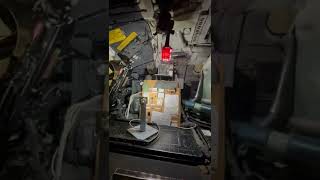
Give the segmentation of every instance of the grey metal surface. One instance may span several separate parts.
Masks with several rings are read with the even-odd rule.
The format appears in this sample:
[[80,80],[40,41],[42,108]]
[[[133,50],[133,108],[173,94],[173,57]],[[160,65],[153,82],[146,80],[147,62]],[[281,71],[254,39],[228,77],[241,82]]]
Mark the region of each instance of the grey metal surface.
[[311,120],[319,121],[320,111],[319,112],[320,102],[320,90],[319,69],[320,65],[319,56],[320,56],[319,51],[320,34],[319,36],[320,29],[320,25],[319,20],[314,17],[319,17],[320,14],[319,11],[320,2],[318,1],[312,0],[307,2],[307,7],[302,12],[297,15],[296,23],[296,31],[298,47],[297,54],[296,74],[295,89],[295,116],[305,118]]
[[238,67],[243,68],[250,68],[248,66],[254,63],[257,64],[263,62],[282,62],[282,52],[278,45],[276,42],[278,39],[280,42],[280,38],[276,36],[271,36],[268,32],[266,28],[266,20],[268,13],[266,12],[250,12],[247,16],[244,26],[243,35],[239,52],[239,58],[237,63],[236,61]]
[[[92,95],[97,94],[102,91],[103,81],[102,76],[98,76],[96,71],[97,67],[97,61],[104,61],[105,54],[103,49],[99,49],[102,44],[107,42],[107,29],[108,25],[107,18],[106,2],[102,0],[92,0],[94,1],[79,0],[79,3],[73,7],[71,12],[72,16],[76,21],[74,25],[74,30],[72,39],[71,44],[72,48],[76,50],[87,57],[76,57],[72,59],[72,102],[75,102]],[[104,47],[107,49],[107,46]]]
[[77,21],[75,25],[75,34],[85,34],[90,36],[92,40],[104,40],[104,42],[106,42],[108,22],[107,21],[107,15],[108,11],[106,9],[106,1],[100,0],[93,0],[89,1],[83,0],[79,0],[79,2],[76,6],[72,8],[72,16],[75,18],[83,17],[88,15],[92,15],[91,16],[80,21]]
[[201,168],[197,166],[189,166],[180,164],[161,161],[144,158],[127,155],[120,154],[116,153],[110,153],[110,175],[118,168],[126,169],[136,171],[142,171],[147,173],[156,174],[163,176],[171,177],[180,179],[189,180],[209,180],[211,175],[207,174],[203,174]]
[[[124,23],[114,24],[108,27],[110,28],[114,28],[119,27],[124,31],[126,35],[128,35],[132,32],[136,32],[138,34],[138,38],[141,38],[142,41],[146,40],[148,34],[149,35],[151,36],[151,33],[147,23],[144,21],[135,21],[137,22],[128,23]],[[133,67],[138,66],[132,70],[134,71],[132,72],[136,72],[141,75],[144,73],[144,68],[145,70],[146,65],[141,65],[149,61],[153,60],[153,49],[150,41],[145,44],[142,47],[143,50],[138,53],[138,59],[134,62]],[[110,16],[110,22],[122,22],[139,19],[143,17],[142,16],[140,12],[136,12],[138,13],[123,14],[123,15]],[[117,10],[113,9],[114,12],[121,11],[125,11],[136,10],[139,8],[137,7],[131,8],[127,7],[129,8],[122,8]],[[131,51],[137,51],[133,47],[129,45],[127,49],[131,49]],[[127,47],[123,50],[126,51]],[[131,53],[130,56],[132,55]]]

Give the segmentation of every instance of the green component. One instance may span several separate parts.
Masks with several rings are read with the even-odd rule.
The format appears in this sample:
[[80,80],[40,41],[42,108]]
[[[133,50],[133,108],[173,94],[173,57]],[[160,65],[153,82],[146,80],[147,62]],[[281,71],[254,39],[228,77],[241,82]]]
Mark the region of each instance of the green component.
[[143,87],[143,91],[144,93],[148,92],[149,88],[148,84],[146,83],[144,83],[142,89]]

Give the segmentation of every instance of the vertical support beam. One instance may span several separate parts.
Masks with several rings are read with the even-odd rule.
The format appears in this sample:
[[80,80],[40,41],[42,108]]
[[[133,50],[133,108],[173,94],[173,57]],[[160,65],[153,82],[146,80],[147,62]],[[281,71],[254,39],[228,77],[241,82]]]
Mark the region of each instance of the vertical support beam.
[[225,162],[225,149],[226,151],[225,144],[225,128],[226,124],[225,119],[225,100],[224,77],[224,68],[223,61],[219,61],[214,59],[212,64],[213,68],[213,73],[215,77],[212,78],[212,85],[213,85],[211,90],[212,94],[212,100],[215,111],[212,111],[211,117],[212,121],[211,126],[213,134],[212,139],[213,137],[212,160],[213,169],[212,180],[224,180],[226,163]]
[[109,154],[108,141],[109,136],[108,138],[109,132],[108,134],[109,126],[109,79],[108,75],[109,63],[108,61],[106,69],[106,74],[105,85],[102,97],[102,105],[101,114],[97,117],[96,126],[97,137],[96,152],[95,166],[94,173],[94,180],[102,180],[109,179],[109,163],[108,158]]
[[[109,59],[107,59],[109,56],[109,52],[107,46],[105,50],[106,60],[106,67],[105,72],[106,74],[104,84],[104,88],[102,96],[101,107],[101,114],[97,117],[96,130],[97,134],[96,155],[95,164],[94,175],[93,179],[96,180],[105,180],[110,179],[109,170],[109,115]],[[109,16],[107,12],[106,19],[108,25]],[[108,0],[106,4],[106,9],[109,9],[109,5]],[[107,32],[106,39],[109,39],[108,34]],[[106,29],[108,29],[107,26]]]

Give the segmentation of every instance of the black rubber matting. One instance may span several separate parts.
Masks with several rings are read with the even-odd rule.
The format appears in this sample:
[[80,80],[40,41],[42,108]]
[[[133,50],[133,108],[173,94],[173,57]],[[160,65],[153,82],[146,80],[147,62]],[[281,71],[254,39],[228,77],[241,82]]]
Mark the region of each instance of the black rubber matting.
[[[204,164],[206,157],[204,154],[204,144],[199,138],[197,133],[193,130],[189,130],[179,129],[174,127],[164,126],[160,126],[159,136],[155,140],[150,143],[146,143],[138,140],[126,130],[130,127],[127,121],[111,121],[110,126],[110,150],[116,152],[121,152],[129,154],[139,155],[147,157],[154,158],[162,160],[166,160],[190,164]],[[152,126],[156,128],[158,126]]]

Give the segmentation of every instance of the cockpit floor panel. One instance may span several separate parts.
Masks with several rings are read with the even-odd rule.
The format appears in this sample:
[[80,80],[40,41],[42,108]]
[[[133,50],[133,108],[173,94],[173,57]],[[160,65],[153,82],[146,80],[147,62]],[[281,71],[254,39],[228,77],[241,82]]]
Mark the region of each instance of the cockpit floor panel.
[[[162,159],[166,159],[170,160],[186,162],[187,163],[202,164],[205,158],[203,150],[204,146],[200,139],[198,134],[193,130],[186,130],[168,126],[160,126],[159,136],[155,140],[150,143],[144,143],[136,139],[126,130],[130,127],[127,121],[111,121],[110,126],[110,147],[111,151],[121,151],[135,154],[139,154],[144,156],[155,157]],[[156,128],[158,127],[154,126]]]

